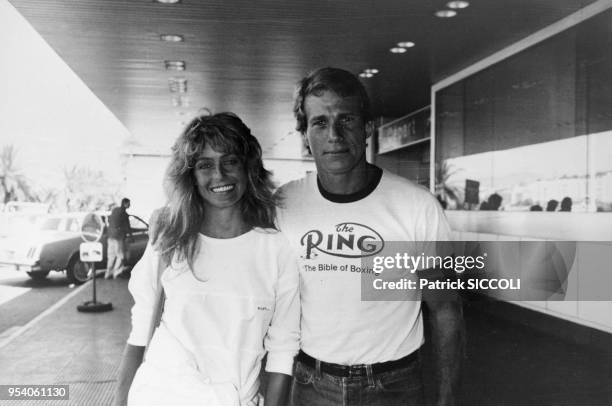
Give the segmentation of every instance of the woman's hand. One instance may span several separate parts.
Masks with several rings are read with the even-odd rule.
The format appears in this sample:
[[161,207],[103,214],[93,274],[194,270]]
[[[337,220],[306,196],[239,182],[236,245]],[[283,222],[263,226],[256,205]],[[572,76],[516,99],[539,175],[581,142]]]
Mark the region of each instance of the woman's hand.
[[135,374],[143,359],[145,347],[143,346],[135,346],[130,344],[126,344],[119,369],[119,374],[113,402],[113,406],[126,406],[127,404],[128,394]]
[[291,380],[291,376],[285,374],[270,372],[264,397],[265,401],[265,406],[285,406],[290,402],[288,402]]

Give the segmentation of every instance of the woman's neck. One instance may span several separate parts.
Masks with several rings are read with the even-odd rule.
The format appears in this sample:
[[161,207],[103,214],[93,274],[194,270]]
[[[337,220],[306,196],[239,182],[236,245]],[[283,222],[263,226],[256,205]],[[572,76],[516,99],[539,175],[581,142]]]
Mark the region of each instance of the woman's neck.
[[228,238],[233,238],[243,234],[250,230],[252,227],[245,222],[240,211],[230,210],[209,210],[205,215],[204,219],[200,227],[200,232],[208,237],[225,239]]

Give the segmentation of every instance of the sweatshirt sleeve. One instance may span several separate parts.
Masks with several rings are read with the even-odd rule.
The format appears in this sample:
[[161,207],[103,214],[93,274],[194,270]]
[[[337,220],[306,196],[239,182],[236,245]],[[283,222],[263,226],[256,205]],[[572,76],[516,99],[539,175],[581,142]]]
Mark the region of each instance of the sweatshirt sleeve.
[[266,367],[266,372],[274,372],[292,375],[293,361],[299,349],[300,330],[300,315],[299,282],[297,258],[293,250],[289,247],[289,243],[284,239],[278,257],[278,278],[276,288],[276,296],[275,311],[264,342],[265,348],[268,352]]
[[134,267],[129,281],[128,288],[134,299],[134,304],[131,311],[132,330],[126,343],[137,346],[146,346],[148,342],[152,320],[155,311],[154,307],[156,303],[160,287],[158,281],[158,268],[159,256],[149,242],[146,248],[143,256],[140,260]]

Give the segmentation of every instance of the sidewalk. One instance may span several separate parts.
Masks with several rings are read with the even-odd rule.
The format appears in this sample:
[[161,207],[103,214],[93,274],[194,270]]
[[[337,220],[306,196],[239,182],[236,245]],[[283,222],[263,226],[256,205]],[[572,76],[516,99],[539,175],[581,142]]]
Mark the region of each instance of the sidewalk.
[[22,385],[60,384],[69,385],[69,400],[0,400],[1,405],[29,406],[42,405],[106,406],[111,404],[120,359],[130,327],[130,312],[133,302],[127,288],[127,279],[107,280],[96,278],[97,298],[98,302],[111,302],[114,306],[112,311],[101,313],[82,313],[77,311],[76,306],[92,298],[92,282],[88,283],[66,302],[0,349],[0,385]]
[[[473,301],[465,303],[464,308],[468,337],[461,393],[458,400],[458,405],[532,405],[547,406],[570,405],[612,405],[612,391],[609,382],[612,369],[612,336],[506,303]],[[25,385],[58,384],[69,385],[69,400],[30,400],[0,401],[1,406],[67,405],[84,406],[107,406],[111,404],[120,358],[130,327],[130,311],[132,303],[125,279],[109,280],[97,278],[97,299],[102,302],[112,302],[114,311],[96,314],[77,312],[76,306],[92,298],[91,281],[78,290],[64,303],[0,349],[0,384]],[[431,393],[430,379],[434,374],[426,345],[424,354],[425,382]],[[533,326],[546,326],[544,330]]]

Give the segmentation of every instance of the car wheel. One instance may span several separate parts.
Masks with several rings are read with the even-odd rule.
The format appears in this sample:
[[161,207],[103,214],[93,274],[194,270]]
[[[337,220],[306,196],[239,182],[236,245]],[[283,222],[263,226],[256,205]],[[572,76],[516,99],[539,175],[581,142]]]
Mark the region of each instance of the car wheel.
[[73,257],[70,261],[67,270],[67,276],[70,282],[76,284],[82,284],[89,279],[88,274],[89,269],[88,265],[80,261],[79,257]]
[[28,276],[32,279],[37,281],[46,279],[49,273],[49,271],[36,271],[32,272],[27,272]]

